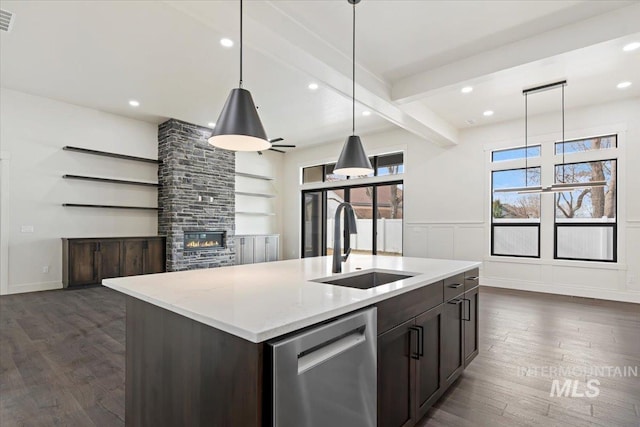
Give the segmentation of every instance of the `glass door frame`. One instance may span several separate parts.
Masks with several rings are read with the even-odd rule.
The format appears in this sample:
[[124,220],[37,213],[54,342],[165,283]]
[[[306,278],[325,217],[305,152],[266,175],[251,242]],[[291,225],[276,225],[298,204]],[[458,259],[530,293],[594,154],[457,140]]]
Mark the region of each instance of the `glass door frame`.
[[[327,192],[334,190],[344,190],[345,197],[344,198],[345,202],[350,202],[350,189],[355,188],[372,187],[372,206],[373,210],[372,227],[372,254],[377,255],[377,240],[378,223],[377,219],[378,205],[377,201],[378,195],[377,188],[392,185],[404,185],[403,180],[391,180],[388,181],[364,184],[348,185],[342,185],[313,189],[306,189],[301,191],[301,232],[300,237],[301,247],[300,254],[301,258],[305,258],[305,196],[309,193],[321,193],[322,213],[322,217],[321,222],[322,226],[321,241],[321,256],[326,256],[327,254]],[[404,211],[404,195],[403,197],[403,213]],[[403,243],[404,241],[404,226],[403,228]],[[404,212],[402,219],[404,225]]]

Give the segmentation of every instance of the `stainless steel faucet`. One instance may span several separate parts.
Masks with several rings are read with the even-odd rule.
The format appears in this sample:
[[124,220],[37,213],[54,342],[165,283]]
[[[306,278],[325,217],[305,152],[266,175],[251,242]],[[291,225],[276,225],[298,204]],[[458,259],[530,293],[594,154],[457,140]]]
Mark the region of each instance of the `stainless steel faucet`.
[[[342,269],[342,262],[346,262],[347,259],[351,251],[350,244],[350,234],[357,234],[357,226],[355,214],[352,207],[349,203],[343,202],[338,205],[335,213],[334,226],[333,255],[333,260],[332,273],[341,273]],[[343,209],[345,213],[345,226],[346,232],[345,245],[345,254],[342,256],[340,225],[340,215]]]

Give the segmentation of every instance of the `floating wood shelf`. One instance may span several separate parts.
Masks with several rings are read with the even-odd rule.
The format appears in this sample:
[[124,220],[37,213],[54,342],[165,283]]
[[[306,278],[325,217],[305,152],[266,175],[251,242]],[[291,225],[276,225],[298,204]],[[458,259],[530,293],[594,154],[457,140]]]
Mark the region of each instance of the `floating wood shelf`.
[[67,207],[72,207],[95,208],[118,209],[143,210],[153,210],[157,211],[159,209],[156,207],[150,207],[134,206],[112,205],[107,205],[87,204],[83,204],[63,203],[62,206]]
[[270,198],[274,198],[277,196],[273,194],[261,193],[256,193],[248,192],[236,191],[235,194],[237,195],[253,197]]
[[68,179],[72,179],[81,180],[102,182],[120,184],[136,185],[141,186],[158,187],[158,183],[140,181],[128,180],[124,180],[109,178],[88,176],[65,174],[62,178]]
[[275,216],[275,213],[263,212],[248,212],[236,211],[235,213],[239,215],[256,216]]
[[256,179],[265,180],[270,181],[275,179],[272,177],[264,176],[260,175],[252,174],[241,172],[235,172],[236,176],[238,176]]
[[102,151],[83,148],[70,146],[64,146],[63,150],[79,152],[81,153],[121,159],[136,161],[148,163],[159,164],[160,162],[159,160],[121,154]]

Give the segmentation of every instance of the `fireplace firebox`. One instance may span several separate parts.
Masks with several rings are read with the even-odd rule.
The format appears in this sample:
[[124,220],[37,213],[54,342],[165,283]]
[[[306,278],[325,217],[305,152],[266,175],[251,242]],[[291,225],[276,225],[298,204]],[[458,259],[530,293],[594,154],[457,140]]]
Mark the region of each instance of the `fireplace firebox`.
[[184,231],[184,251],[187,252],[220,249],[226,247],[226,231]]

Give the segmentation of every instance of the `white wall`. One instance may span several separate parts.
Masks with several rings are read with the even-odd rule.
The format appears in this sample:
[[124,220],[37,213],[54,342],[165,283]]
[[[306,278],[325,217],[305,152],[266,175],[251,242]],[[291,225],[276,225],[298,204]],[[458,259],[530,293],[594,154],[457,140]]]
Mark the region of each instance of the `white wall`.
[[[1,294],[61,288],[61,237],[74,237],[145,236],[157,234],[157,215],[155,211],[118,210],[62,207],[62,203],[116,204],[150,206],[157,206],[156,188],[69,180],[61,178],[65,173],[157,182],[157,165],[94,156],[62,150],[63,146],[67,145],[153,158],[157,158],[157,125],[126,118],[2,88],[0,95],[0,228],[0,278],[3,278]],[[21,232],[23,226],[33,226],[33,232]]]
[[[637,166],[640,156],[640,101],[636,98],[626,101],[566,111],[566,137],[571,138],[613,132],[618,133],[620,146],[618,203],[618,264],[556,261],[547,256],[540,260],[497,257],[490,256],[490,176],[488,170],[488,155],[491,149],[523,145],[523,119],[463,130],[459,145],[448,149],[437,147],[402,130],[397,130],[362,136],[367,153],[371,155],[405,149],[404,198],[404,255],[411,256],[479,260],[483,261],[482,284],[580,296],[640,302],[640,170]],[[284,204],[283,209],[285,258],[299,257],[300,235],[300,167],[320,163],[335,161],[342,145],[341,140],[294,151],[286,155],[284,171]],[[557,114],[531,118],[530,141],[560,139],[559,122]],[[549,248],[549,231],[542,236],[542,246]]]

